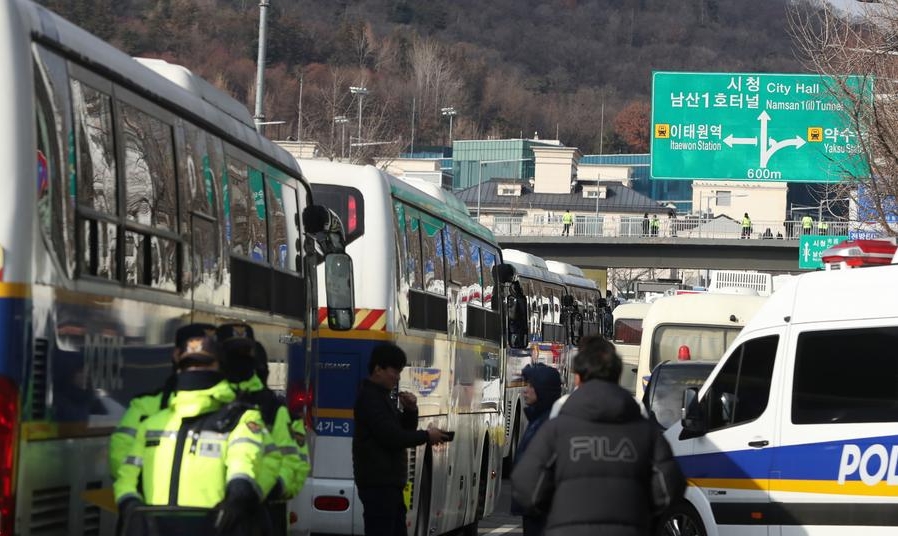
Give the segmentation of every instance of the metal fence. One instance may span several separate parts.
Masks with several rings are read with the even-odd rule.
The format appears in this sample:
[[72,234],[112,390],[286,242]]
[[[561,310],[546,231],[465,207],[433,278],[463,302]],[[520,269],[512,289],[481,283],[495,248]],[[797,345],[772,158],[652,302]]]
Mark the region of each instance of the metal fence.
[[[747,230],[742,228],[741,222],[724,218],[706,219],[695,217],[669,218],[664,216],[655,221],[638,216],[600,215],[596,216],[577,216],[569,232],[570,236],[639,238],[668,237],[706,239],[769,239],[798,240],[801,234],[848,235],[849,221],[828,221],[823,229],[815,221],[810,230],[803,229],[801,221],[752,221],[752,226]],[[526,217],[481,215],[480,222],[498,236],[562,236],[563,227],[560,215],[549,218],[542,216]]]

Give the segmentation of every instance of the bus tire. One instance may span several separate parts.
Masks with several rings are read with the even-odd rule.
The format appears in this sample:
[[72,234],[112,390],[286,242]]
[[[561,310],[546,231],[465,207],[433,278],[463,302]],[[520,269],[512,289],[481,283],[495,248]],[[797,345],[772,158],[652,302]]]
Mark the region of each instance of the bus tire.
[[478,499],[474,522],[462,528],[461,533],[462,536],[478,536],[479,521],[484,518],[489,475],[489,439],[485,437],[482,451],[481,464],[478,483]]
[[432,457],[431,448],[428,444],[426,447],[420,482],[418,486],[415,529],[414,536],[429,536],[429,529],[430,513],[432,486]]
[[654,531],[655,536],[707,536],[707,532],[703,524],[701,517],[692,505],[686,501],[684,500],[672,505],[659,516],[655,521],[655,527]]

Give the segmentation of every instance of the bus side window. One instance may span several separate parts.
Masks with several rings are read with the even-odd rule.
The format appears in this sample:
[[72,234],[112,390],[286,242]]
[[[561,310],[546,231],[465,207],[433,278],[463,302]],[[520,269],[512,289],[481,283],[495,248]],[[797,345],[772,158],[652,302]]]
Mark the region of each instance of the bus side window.
[[118,279],[118,268],[116,256],[118,209],[116,175],[116,159],[114,150],[111,96],[74,78],[71,82],[71,89],[76,125],[77,161],[77,197],[80,216],[78,225],[79,263],[79,274],[113,280]]

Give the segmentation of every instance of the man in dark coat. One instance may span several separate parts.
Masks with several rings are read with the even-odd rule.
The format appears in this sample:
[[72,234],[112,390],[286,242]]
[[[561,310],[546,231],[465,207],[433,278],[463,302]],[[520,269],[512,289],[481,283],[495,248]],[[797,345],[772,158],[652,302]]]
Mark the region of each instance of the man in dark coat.
[[363,506],[363,514],[366,536],[406,536],[406,509],[402,494],[408,475],[406,449],[426,443],[439,444],[449,439],[448,435],[439,429],[417,430],[418,410],[415,396],[407,392],[398,393],[399,408],[390,393],[397,388],[401,372],[407,361],[404,351],[394,344],[384,343],[374,347],[368,367],[369,375],[363,382],[358,393],[354,409],[355,425],[352,448],[354,478],[358,494]]
[[550,536],[575,536],[600,534],[604,536],[644,536],[650,533],[652,517],[659,514],[668,506],[682,497],[685,489],[685,480],[660,429],[642,417],[639,406],[631,394],[617,384],[623,365],[612,344],[600,336],[584,337],[573,363],[573,371],[579,377],[580,385],[561,407],[559,416],[547,422],[540,430],[521,459],[512,475],[513,497],[526,509],[533,512],[548,511],[545,535]]
[[[547,421],[554,402],[559,399],[561,392],[561,378],[558,370],[542,363],[537,363],[533,365],[527,365],[521,372],[526,385],[521,395],[525,404],[524,412],[528,420],[528,424],[519,442],[515,463],[521,459],[529,444],[543,424]],[[514,515],[522,515],[523,536],[538,536],[542,534],[545,526],[546,518],[544,513],[527,512],[513,499],[510,512]]]

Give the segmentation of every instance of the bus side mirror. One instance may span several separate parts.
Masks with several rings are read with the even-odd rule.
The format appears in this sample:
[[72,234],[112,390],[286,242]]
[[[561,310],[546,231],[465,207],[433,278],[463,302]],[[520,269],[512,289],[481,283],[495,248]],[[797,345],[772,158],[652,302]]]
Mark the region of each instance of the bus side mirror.
[[514,296],[510,295],[507,299],[508,329],[508,339],[510,347],[516,349],[523,349],[527,348],[529,344],[528,337],[527,307],[526,301]]
[[690,387],[684,390],[682,412],[682,429],[678,439],[683,440],[702,436],[707,433],[707,424],[703,409],[698,399],[698,388],[694,387]]
[[325,280],[328,327],[333,330],[344,331],[351,329],[354,323],[354,294],[353,265],[351,257],[344,253],[331,253],[326,255],[324,260],[325,268]]

